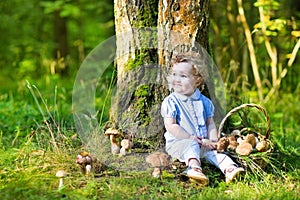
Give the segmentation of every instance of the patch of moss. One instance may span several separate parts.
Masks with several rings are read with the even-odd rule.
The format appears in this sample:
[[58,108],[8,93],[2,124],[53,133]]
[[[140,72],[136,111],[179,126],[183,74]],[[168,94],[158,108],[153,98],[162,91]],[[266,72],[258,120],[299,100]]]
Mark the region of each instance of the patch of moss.
[[141,49],[137,49],[135,52],[135,58],[133,59],[128,59],[127,63],[124,68],[125,72],[128,72],[134,69],[136,69],[141,66],[147,64],[153,63],[157,63],[157,55],[155,49],[151,49],[143,48]]
[[143,2],[143,6],[140,6],[138,11],[136,14],[136,20],[135,20],[132,22],[134,27],[138,28],[145,27],[155,27],[157,26],[158,8],[159,1],[157,0],[147,0]]
[[130,59],[128,60],[126,65],[125,67],[125,71],[127,72],[131,70],[136,68],[137,67],[141,66],[145,64],[145,60],[148,55],[141,52],[142,53],[136,54],[136,55],[135,59]]
[[143,84],[139,86],[138,87],[135,93],[136,98],[137,97],[141,97],[139,98],[143,97],[147,97],[148,95],[149,86],[144,84]]
[[144,126],[148,125],[151,119],[150,118],[148,114],[148,109],[149,107],[148,102],[149,90],[149,86],[144,84],[143,84],[139,86],[138,87],[135,92],[135,95],[134,95],[137,99],[135,108],[139,109],[139,115],[140,123]]

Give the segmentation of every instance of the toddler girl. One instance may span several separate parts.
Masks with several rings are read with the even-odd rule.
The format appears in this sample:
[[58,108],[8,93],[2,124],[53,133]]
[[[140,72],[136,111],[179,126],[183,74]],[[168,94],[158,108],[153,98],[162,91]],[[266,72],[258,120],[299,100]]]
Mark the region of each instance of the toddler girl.
[[231,158],[224,154],[219,153],[215,150],[217,140],[218,142],[217,130],[213,119],[214,111],[214,107],[210,99],[202,95],[198,87],[204,83],[203,77],[198,70],[204,66],[197,66],[198,62],[193,56],[181,54],[172,59],[171,64],[171,74],[169,84],[173,91],[170,95],[166,97],[162,103],[161,109],[161,113],[164,119],[164,124],[167,131],[164,134],[166,141],[166,150],[169,155],[186,164],[187,168],[185,172],[187,176],[198,181],[204,185],[208,184],[208,179],[202,172],[200,158],[204,158],[217,167],[225,174],[226,180],[227,183],[233,180],[240,172],[244,171],[244,169],[238,166]]

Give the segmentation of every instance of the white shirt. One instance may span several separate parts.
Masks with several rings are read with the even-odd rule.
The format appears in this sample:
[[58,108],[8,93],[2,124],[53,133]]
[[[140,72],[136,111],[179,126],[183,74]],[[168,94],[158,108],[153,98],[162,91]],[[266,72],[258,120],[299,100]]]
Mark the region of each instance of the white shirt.
[[[162,103],[161,109],[161,113],[163,117],[175,118],[177,123],[188,133],[191,135],[195,135],[202,138],[207,138],[207,131],[206,122],[207,118],[213,117],[214,113],[214,107],[210,99],[201,94],[202,93],[197,88],[194,93],[190,97],[174,92],[167,96]],[[165,136],[166,142],[171,142],[176,138],[172,134],[167,131],[164,136]]]

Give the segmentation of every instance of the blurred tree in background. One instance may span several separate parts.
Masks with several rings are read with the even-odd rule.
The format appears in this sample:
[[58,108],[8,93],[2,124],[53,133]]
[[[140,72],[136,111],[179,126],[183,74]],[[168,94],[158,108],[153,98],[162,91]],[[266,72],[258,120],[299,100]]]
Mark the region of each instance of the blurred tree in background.
[[287,92],[293,91],[297,88],[299,81],[299,75],[300,71],[298,54],[299,44],[299,16],[300,7],[295,0],[286,2],[274,0],[252,0],[248,1],[234,0],[219,1],[213,0],[211,3],[211,33],[210,42],[213,55],[227,85],[231,95],[240,97],[241,91],[247,92],[253,98],[260,101],[266,101],[280,89]]
[[[0,21],[1,39],[0,58],[1,76],[0,81],[1,85],[1,89],[14,88],[10,83],[27,79],[35,79],[50,75],[60,75],[61,78],[69,78],[74,75],[85,57],[97,44],[114,34],[113,11],[113,4],[108,0],[103,0],[99,1],[95,0],[48,0],[43,1],[37,0],[4,0],[0,2]],[[72,85],[72,80],[69,84]]]
[[[1,0],[0,4],[0,65],[1,69],[0,84],[0,90],[4,92],[15,91],[24,85],[24,80],[42,80],[46,78],[55,79],[54,84],[58,84],[63,80],[65,87],[71,87],[77,70],[88,53],[101,42],[114,34],[114,20],[113,1],[105,0]],[[300,36],[299,29],[300,7],[297,0],[284,1],[280,0],[251,0],[247,1],[235,0],[228,0],[222,1],[210,0],[210,34],[209,38],[210,52],[220,70],[231,96],[239,98],[242,91],[245,96],[249,95],[252,101],[266,101],[279,92],[277,91],[290,92],[295,90],[299,84],[300,62],[298,53]]]

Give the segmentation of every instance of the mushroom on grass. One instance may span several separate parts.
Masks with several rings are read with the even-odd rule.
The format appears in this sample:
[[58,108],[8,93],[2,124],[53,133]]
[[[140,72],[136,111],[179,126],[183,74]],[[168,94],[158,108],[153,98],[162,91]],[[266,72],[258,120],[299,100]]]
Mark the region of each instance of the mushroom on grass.
[[131,140],[127,139],[123,139],[121,142],[120,156],[121,155],[126,155],[126,154],[133,146],[133,144]]
[[56,174],[56,177],[60,178],[59,183],[58,189],[62,188],[63,186],[64,181],[62,180],[66,177],[67,173],[63,170],[58,170]]
[[122,133],[116,129],[110,128],[108,128],[105,133],[105,135],[109,136],[109,137],[111,144],[111,150],[112,154],[118,154],[120,151],[120,147],[117,141],[117,138],[123,135],[122,134]]
[[85,151],[81,151],[76,157],[76,165],[77,163],[80,167],[82,172],[86,174],[86,176],[89,176],[93,170],[94,173],[101,173],[108,168],[99,160],[93,155]]
[[171,164],[171,156],[168,155],[168,154],[161,152],[155,152],[146,157],[146,162],[150,164],[154,169],[152,173],[152,176],[156,178],[161,176],[162,170]]
[[88,177],[90,175],[92,168],[92,158],[88,152],[84,151],[83,152],[79,152],[81,153],[76,156],[76,163],[80,165],[82,167],[82,171],[84,171]]

